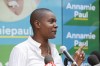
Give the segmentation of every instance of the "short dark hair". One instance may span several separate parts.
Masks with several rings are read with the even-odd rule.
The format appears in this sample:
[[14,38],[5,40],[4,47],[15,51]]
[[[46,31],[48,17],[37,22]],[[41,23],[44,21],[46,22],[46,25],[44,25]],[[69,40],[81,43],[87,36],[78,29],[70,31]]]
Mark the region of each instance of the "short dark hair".
[[44,17],[42,16],[46,13],[44,12],[50,11],[48,12],[53,12],[49,9],[45,8],[39,8],[35,10],[31,13],[30,19],[30,23],[34,22],[36,20],[40,20],[42,18],[40,17]]
[[33,29],[34,29],[34,24],[33,24],[35,20],[39,20],[38,21],[42,19],[42,18],[46,12],[53,12],[49,9],[45,8],[39,8],[35,10],[31,13],[30,18],[30,23]]

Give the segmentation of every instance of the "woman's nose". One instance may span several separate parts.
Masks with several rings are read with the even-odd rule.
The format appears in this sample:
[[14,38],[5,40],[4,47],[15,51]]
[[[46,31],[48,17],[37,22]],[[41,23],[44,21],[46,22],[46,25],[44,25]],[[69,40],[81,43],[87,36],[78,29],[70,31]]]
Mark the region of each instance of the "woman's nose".
[[55,22],[54,24],[54,27],[57,28],[58,28],[58,26]]

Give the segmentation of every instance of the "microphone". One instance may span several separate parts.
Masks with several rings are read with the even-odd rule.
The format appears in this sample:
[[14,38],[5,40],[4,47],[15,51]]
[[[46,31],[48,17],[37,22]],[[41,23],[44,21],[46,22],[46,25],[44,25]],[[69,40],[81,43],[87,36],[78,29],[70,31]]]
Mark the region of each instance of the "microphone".
[[54,63],[54,61],[51,55],[47,55],[47,57],[46,55],[44,59],[45,65],[46,66],[56,66]]
[[78,66],[74,59],[72,57],[68,52],[65,46],[61,46],[60,49],[59,53],[60,52],[61,55],[62,53],[67,57],[65,58],[69,58],[67,59],[72,62],[75,66]]
[[100,62],[100,52],[98,51],[94,51],[90,54],[92,55],[96,55]]
[[92,66],[100,66],[99,60],[96,55],[90,55],[87,59],[88,63]]

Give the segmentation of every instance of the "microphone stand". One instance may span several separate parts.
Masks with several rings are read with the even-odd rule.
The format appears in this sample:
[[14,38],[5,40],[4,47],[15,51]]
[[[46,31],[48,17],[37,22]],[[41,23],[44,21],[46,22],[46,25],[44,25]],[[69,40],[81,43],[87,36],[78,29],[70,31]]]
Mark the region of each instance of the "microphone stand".
[[64,61],[64,66],[67,66],[68,64],[68,58],[65,58]]

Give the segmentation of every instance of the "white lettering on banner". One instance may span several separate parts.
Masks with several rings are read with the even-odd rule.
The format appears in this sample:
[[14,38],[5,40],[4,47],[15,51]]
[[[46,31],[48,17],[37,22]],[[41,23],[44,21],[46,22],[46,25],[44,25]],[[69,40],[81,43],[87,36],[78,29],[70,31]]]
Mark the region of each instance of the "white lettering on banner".
[[[74,11],[73,13],[74,17],[74,20],[88,20],[88,17],[89,13],[87,12],[91,11],[89,12],[94,11],[96,10],[96,6],[94,6],[91,4],[85,4],[87,5],[83,4],[85,5],[81,4],[72,4],[68,3],[66,7],[66,9],[70,9]],[[82,12],[82,10],[83,10],[83,11]]]
[[84,18],[88,18],[88,12],[83,13],[76,11],[74,13],[74,17]]
[[3,36],[10,36],[23,35],[32,35],[33,33],[32,32],[32,28],[31,27],[27,28],[10,28],[3,26],[1,26],[0,29],[0,35]]
[[80,38],[78,39],[95,39],[96,37],[96,35],[91,33],[91,32],[88,34],[81,34],[83,33],[79,34],[73,33],[72,34],[69,32],[68,31],[66,38],[76,39]]
[[95,11],[96,7],[94,6],[91,5],[93,4],[85,5],[79,4],[81,5],[77,4],[72,4],[68,3],[66,7],[66,9],[70,9],[83,10],[90,10]]
[[82,45],[87,46],[88,46],[88,40],[84,41],[86,42],[77,41],[79,40],[74,40],[74,46],[84,46]]
[[[74,48],[76,48],[77,50],[78,46],[83,46],[84,44],[86,50],[87,48],[88,50],[88,43],[89,45],[88,39],[94,39],[92,40],[96,39],[96,35],[91,33],[91,32],[86,34],[82,34],[81,32],[81,34],[68,32],[66,38],[69,39],[75,39],[73,42],[74,42]],[[80,39],[87,39],[83,41],[79,41],[81,40]],[[79,40],[75,40],[78,39],[79,39]]]

